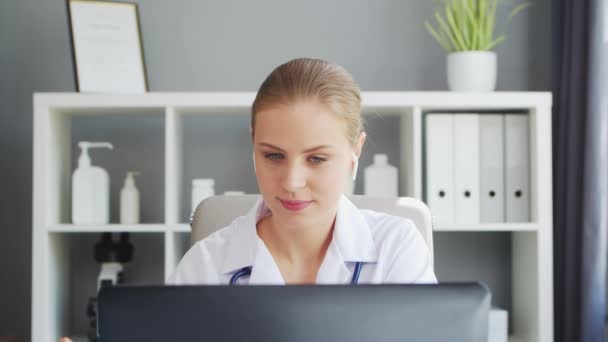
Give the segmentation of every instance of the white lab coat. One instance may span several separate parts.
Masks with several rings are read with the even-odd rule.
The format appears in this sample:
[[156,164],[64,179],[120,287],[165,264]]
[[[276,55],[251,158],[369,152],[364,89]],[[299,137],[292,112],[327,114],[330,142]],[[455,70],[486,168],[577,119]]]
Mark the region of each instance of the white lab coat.
[[[350,282],[356,262],[363,262],[358,283],[437,283],[427,246],[422,236],[411,220],[367,210],[359,210],[347,197],[341,196],[332,239],[317,275],[316,284],[346,284]],[[170,284],[205,284],[209,285],[228,284],[232,275],[246,266],[252,266],[251,276],[240,278],[238,284],[285,284],[278,267],[264,243],[257,235],[256,223],[270,213],[261,198],[246,216],[239,217],[230,224],[198,242],[185,254],[169,281]]]

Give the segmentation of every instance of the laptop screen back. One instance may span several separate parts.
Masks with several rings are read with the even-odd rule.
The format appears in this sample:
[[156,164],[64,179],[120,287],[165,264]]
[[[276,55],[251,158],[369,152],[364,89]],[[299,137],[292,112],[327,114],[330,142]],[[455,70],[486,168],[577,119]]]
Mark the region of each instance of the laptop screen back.
[[102,288],[99,298],[99,334],[102,342],[163,341],[217,341],[234,342],[253,341],[276,342],[344,342],[367,341],[373,342],[412,341],[487,342],[487,337],[490,294],[486,287],[478,284],[443,284],[439,285],[366,285],[278,286],[147,286]]

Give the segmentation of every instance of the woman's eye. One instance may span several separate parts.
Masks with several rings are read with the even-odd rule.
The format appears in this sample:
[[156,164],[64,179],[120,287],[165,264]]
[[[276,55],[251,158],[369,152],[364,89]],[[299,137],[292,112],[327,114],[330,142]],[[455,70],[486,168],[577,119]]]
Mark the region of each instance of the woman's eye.
[[309,160],[314,164],[319,164],[327,160],[325,159],[320,157],[314,156],[312,157],[310,157]]
[[265,155],[265,158],[272,160],[279,160],[283,158],[283,156],[279,153],[269,153]]

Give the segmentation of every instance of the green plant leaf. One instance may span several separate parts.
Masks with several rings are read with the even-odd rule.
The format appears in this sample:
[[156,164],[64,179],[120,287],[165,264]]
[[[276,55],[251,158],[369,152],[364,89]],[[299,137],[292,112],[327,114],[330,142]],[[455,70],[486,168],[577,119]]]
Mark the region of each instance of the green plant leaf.
[[458,0],[454,0],[454,6],[457,7],[456,11],[458,14],[458,24],[462,27],[463,33],[463,38],[466,46],[468,47],[472,46],[472,40],[471,36],[472,28],[469,24],[467,17],[465,12],[468,0],[461,0],[459,3]]
[[441,46],[444,49],[448,52],[451,50],[449,43],[442,37],[438,34],[428,21],[425,21],[425,26],[427,30]]
[[462,32],[459,28],[455,21],[453,13],[450,11],[449,4],[446,4],[445,9],[445,13],[447,21],[450,27],[452,33],[458,45],[459,50],[462,51],[467,50],[467,47],[462,36]]
[[472,28],[472,35],[470,47],[471,50],[475,50],[477,49],[479,45],[480,37],[479,30],[480,30],[478,21],[475,17],[474,8],[472,7],[468,7],[465,9],[465,13]]
[[486,30],[486,38],[484,44],[485,45],[489,44],[491,43],[494,36],[494,29],[496,26],[496,10],[498,7],[498,0],[493,0],[488,11],[488,20],[486,23],[485,32]]
[[462,51],[458,48],[458,44],[455,39],[451,32],[449,27],[442,17],[440,15],[437,11],[435,14],[436,19],[439,24],[441,29],[445,32],[450,41],[453,48],[451,51]]
[[531,6],[532,4],[528,2],[526,2],[519,5],[512,10],[507,18],[506,22],[509,23],[512,19],[512,18],[523,10]]
[[507,38],[504,34],[496,37],[496,18],[498,6],[504,2],[510,2],[510,7],[515,6],[508,15],[507,20],[507,24],[514,16],[533,4],[526,1],[516,6],[512,0],[442,0],[443,12],[441,14],[442,9],[440,7],[434,14],[436,21],[436,25],[432,25],[429,21],[424,23],[427,30],[444,49],[451,51],[490,50]]
[[484,51],[488,51],[491,50],[495,47],[500,43],[505,40],[505,36],[503,35],[502,35],[498,37],[493,41],[488,44],[488,45],[483,48]]
[[[493,0],[484,1],[480,1],[479,8],[479,39],[478,50],[483,50],[483,46],[485,46],[491,38],[491,36],[487,29],[487,25],[489,18],[488,14],[488,10],[489,6],[488,2]],[[499,0],[494,0],[497,1]]]

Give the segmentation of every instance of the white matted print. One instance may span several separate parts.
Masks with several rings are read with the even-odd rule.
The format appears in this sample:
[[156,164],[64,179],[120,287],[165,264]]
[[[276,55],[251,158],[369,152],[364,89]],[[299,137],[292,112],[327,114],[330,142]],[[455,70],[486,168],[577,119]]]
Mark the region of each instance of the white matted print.
[[147,82],[139,22],[137,5],[133,3],[104,1],[68,0],[68,11],[71,30],[77,87],[80,92],[127,94],[142,93],[147,92]]

